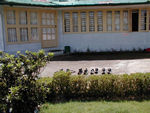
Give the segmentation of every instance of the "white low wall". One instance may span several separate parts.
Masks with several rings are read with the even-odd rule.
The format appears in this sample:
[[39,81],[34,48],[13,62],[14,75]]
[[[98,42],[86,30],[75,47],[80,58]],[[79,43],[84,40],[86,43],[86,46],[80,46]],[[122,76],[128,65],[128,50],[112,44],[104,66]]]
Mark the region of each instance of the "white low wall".
[[37,51],[41,49],[41,44],[39,43],[32,43],[30,44],[17,44],[13,45],[15,44],[7,45],[6,46],[5,51],[9,53],[12,53],[13,54],[17,52],[18,51],[25,52],[26,50],[33,51]]
[[148,32],[143,32],[139,33],[99,33],[93,34],[95,33],[89,34],[63,34],[63,42],[64,46],[70,46],[72,49],[72,51],[87,51],[87,49],[90,49],[92,51],[108,51],[115,50],[117,51],[122,50],[126,50],[141,49],[150,48],[150,33]]

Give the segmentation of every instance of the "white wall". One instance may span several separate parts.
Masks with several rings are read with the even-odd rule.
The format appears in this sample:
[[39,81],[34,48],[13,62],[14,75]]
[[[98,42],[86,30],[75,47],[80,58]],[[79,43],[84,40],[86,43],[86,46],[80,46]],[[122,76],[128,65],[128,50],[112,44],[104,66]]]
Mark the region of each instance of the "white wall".
[[88,33],[76,34],[78,33],[72,34],[63,33],[62,18],[61,12],[59,12],[59,32],[59,46],[62,48],[64,48],[64,46],[70,46],[72,51],[87,51],[88,47],[91,51],[105,51],[118,50],[116,51],[122,50],[126,50],[141,49],[150,48],[150,32],[138,32],[120,33]]
[[32,51],[37,51],[41,49],[41,44],[39,43],[33,43],[29,44],[16,44],[6,45],[5,51],[9,53],[13,53],[12,54],[17,52],[15,51],[19,51],[24,52],[27,50]]

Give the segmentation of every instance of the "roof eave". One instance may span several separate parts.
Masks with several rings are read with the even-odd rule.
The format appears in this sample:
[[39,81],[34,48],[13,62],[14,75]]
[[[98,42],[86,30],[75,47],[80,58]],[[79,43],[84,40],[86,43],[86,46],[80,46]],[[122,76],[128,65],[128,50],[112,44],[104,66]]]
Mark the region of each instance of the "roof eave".
[[16,6],[14,5],[19,6],[33,6],[38,7],[36,6],[41,7],[53,7],[51,8],[57,7],[55,8],[62,7],[73,7],[88,6],[111,6],[126,5],[138,5],[142,4],[140,5],[146,4],[150,4],[149,0],[148,2],[138,3],[116,3],[102,4],[73,4],[69,5],[71,4],[67,5],[56,4],[52,5],[47,5],[33,4],[26,4],[28,3],[25,4],[21,3],[7,2],[8,3],[4,2],[0,2],[0,5],[5,5]]

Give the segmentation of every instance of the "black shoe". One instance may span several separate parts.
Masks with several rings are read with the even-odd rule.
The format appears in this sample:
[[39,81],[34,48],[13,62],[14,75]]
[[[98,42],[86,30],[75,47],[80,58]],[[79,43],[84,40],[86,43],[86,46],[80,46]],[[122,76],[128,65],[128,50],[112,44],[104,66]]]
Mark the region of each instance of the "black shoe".
[[102,74],[105,74],[106,69],[104,67],[102,70]]

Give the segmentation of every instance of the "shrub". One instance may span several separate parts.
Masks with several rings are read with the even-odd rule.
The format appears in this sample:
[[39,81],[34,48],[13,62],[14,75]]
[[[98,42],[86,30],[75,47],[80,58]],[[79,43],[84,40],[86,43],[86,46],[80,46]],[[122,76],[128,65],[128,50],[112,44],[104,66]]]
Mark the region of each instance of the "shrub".
[[23,113],[27,112],[28,113],[32,113],[37,105],[44,101],[47,95],[47,93],[45,93],[49,90],[44,86],[40,84],[39,85],[37,81],[38,77],[39,72],[40,74],[40,69],[45,66],[47,62],[51,59],[53,55],[52,53],[48,53],[48,55],[45,55],[45,52],[42,50],[41,49],[38,53],[34,52],[26,51],[26,53],[25,55],[20,53],[21,52],[17,52],[17,56],[11,55],[10,55],[7,53],[2,53],[1,51],[0,62],[1,66],[0,67],[0,86],[3,86],[1,87],[0,88],[0,101],[2,105],[0,105],[0,113],[1,111],[5,112],[9,112],[10,108],[12,108],[12,112],[15,113]]
[[100,92],[99,88],[100,90],[99,82],[100,76],[92,75],[87,78],[87,83],[88,95],[89,99],[91,97],[95,97],[96,98],[100,96],[99,94]]
[[64,71],[59,71],[61,72],[56,72],[53,77],[52,82],[52,88],[53,96],[57,99],[67,99],[70,94],[69,95],[70,91],[69,86],[70,77],[71,73],[69,72],[65,73]]
[[87,86],[86,77],[81,75],[77,75],[79,76],[74,76],[70,77],[69,84],[70,93],[69,97],[75,99],[75,98],[78,99],[84,99],[86,97],[87,91]]
[[51,89],[50,94],[49,92],[48,98],[54,98],[58,100],[66,99],[64,100],[73,99],[84,100],[110,99],[146,99],[144,98],[149,99],[150,97],[150,75],[149,73],[145,74],[139,73],[140,74],[122,75],[103,75],[97,76],[99,75],[94,75],[88,76],[80,75],[74,76],[76,75],[70,75],[70,73],[66,73],[61,71],[62,72],[59,72],[55,73],[54,77],[50,78],[52,79],[52,83],[50,83],[48,87]]

